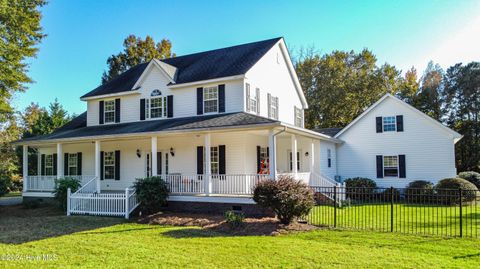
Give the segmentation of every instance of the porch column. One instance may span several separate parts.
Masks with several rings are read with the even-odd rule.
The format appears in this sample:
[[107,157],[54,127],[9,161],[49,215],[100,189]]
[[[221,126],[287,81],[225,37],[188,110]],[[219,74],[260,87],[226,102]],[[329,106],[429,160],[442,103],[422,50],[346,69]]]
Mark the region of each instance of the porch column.
[[63,150],[62,145],[61,143],[57,143],[57,176],[58,178],[62,178],[64,174],[63,167],[64,167],[63,160]]
[[95,168],[96,186],[96,190],[99,194],[100,190],[100,176],[101,178],[100,171],[101,171],[100,166],[100,154],[101,148],[100,141],[96,140],[98,141],[95,141]]
[[205,170],[204,172],[206,185],[205,186],[205,191],[206,195],[208,195],[212,192],[211,171],[211,136],[208,132],[208,134],[205,134],[204,140],[205,156],[205,161],[204,159],[205,166]]
[[274,135],[274,130],[270,130],[268,140],[269,138],[269,175],[271,179],[276,179],[276,138]]
[[297,140],[295,135],[293,134],[291,134],[291,143],[292,161],[292,173],[295,179],[297,179],[297,175],[298,171],[297,166]]
[[151,137],[151,151],[152,169],[152,176],[156,176],[158,175],[157,172],[157,137],[155,136],[153,137]]
[[26,192],[27,190],[28,165],[28,147],[27,145],[23,145],[23,168],[22,172],[23,176],[23,192]]

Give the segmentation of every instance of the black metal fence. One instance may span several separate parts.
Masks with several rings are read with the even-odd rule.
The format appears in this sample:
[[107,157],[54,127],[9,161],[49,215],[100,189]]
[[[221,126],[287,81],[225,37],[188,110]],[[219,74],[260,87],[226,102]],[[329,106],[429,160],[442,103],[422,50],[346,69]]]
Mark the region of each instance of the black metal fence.
[[336,187],[312,187],[315,192],[316,205],[310,212],[306,218],[309,223],[314,225],[341,228],[370,230],[416,234],[465,237],[480,237],[480,194],[479,190],[443,189],[439,190],[384,188],[358,188]]

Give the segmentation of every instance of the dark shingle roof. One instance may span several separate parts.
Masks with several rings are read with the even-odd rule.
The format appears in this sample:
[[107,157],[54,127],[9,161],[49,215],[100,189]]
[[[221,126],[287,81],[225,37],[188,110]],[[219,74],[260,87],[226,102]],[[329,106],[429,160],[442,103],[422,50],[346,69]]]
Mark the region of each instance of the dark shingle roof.
[[318,129],[313,129],[313,131],[327,135],[333,137],[344,128],[320,128]]
[[93,126],[85,127],[85,125],[79,124],[82,120],[86,123],[86,118],[83,114],[73,120],[69,123],[51,134],[42,136],[27,138],[16,142],[18,143],[32,141],[43,141],[56,139],[73,138],[95,136],[128,134],[164,131],[174,131],[215,128],[239,126],[247,126],[263,124],[273,124],[277,122],[273,120],[243,112],[202,116],[198,116],[170,119],[145,121],[137,122]]
[[[179,84],[244,74],[269,50],[282,38],[275,38],[267,40],[250,43],[198,53],[160,60],[161,61],[177,68],[175,84]],[[130,91],[149,63],[144,63],[133,67],[120,75],[120,76],[82,96],[82,98],[87,97]]]
[[135,66],[131,68],[117,77],[106,83],[99,86],[93,90],[86,94],[80,98],[102,95],[123,92],[132,90],[135,83],[140,77],[145,69],[148,65],[148,61],[147,63],[143,63]]

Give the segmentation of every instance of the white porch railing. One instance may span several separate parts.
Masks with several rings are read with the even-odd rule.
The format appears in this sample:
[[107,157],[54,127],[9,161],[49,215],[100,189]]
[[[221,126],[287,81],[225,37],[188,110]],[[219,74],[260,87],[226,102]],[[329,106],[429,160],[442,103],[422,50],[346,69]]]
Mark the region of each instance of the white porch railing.
[[[26,180],[26,191],[33,192],[53,192],[55,188],[56,184],[56,179],[61,177],[54,175],[50,176],[27,176],[25,180]],[[79,176],[62,176],[65,177],[70,177],[79,180],[82,186],[95,176],[89,175],[81,175]]]
[[28,189],[23,191],[42,192],[50,192],[54,191],[55,187],[55,183],[57,176],[28,176],[23,180],[26,180],[26,187]]
[[79,189],[80,192],[76,192],[72,194],[70,189],[68,189],[67,196],[67,215],[75,214],[84,215],[118,216],[124,216],[127,220],[135,208],[139,205],[135,190],[131,188],[126,188],[124,193],[108,193],[86,192],[86,189]]

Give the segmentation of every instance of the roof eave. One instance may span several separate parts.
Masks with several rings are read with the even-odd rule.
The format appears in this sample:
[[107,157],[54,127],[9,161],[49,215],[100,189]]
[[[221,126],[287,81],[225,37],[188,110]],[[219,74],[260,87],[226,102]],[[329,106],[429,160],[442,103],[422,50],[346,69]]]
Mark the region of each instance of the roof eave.
[[180,88],[185,87],[198,85],[202,84],[206,84],[219,82],[233,80],[243,79],[245,78],[245,74],[239,74],[241,75],[237,75],[231,76],[218,78],[205,80],[191,82],[176,84],[172,84],[166,85],[171,89]]

